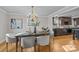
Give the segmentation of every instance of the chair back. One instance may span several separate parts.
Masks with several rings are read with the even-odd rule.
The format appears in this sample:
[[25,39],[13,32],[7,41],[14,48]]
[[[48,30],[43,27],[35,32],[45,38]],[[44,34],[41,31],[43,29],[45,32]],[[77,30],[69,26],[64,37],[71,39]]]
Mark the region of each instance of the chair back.
[[49,43],[49,36],[40,36],[38,37],[37,38],[37,44],[44,45],[48,45]]
[[6,39],[5,37],[6,42],[16,42],[15,33],[8,33],[7,35],[6,33]]
[[34,46],[35,42],[35,38],[33,37],[23,37],[25,38],[21,38],[21,46],[24,48],[30,48]]
[[78,40],[79,38],[79,30],[75,30],[75,35],[77,36],[75,36]]

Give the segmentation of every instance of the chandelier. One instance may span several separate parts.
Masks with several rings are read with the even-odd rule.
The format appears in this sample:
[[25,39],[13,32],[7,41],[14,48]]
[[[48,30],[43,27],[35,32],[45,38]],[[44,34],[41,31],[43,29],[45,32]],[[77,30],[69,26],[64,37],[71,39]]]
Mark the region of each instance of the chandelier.
[[30,25],[33,26],[38,26],[40,22],[39,21],[38,17],[35,12],[35,8],[36,7],[32,6],[31,14],[29,16],[28,20]]

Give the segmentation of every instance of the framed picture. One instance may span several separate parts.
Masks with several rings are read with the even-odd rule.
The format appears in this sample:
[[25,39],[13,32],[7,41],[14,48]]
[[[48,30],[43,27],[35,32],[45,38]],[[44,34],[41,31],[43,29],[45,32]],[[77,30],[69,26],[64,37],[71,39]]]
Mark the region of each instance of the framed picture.
[[10,25],[11,29],[22,29],[23,27],[23,20],[21,19],[16,19],[12,18],[10,21]]

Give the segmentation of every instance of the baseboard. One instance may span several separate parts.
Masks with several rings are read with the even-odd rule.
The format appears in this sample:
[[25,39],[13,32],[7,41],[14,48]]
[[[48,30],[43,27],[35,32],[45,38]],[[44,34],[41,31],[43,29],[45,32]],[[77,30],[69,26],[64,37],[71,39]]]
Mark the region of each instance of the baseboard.
[[3,40],[0,40],[0,44],[4,42],[5,42],[4,38]]

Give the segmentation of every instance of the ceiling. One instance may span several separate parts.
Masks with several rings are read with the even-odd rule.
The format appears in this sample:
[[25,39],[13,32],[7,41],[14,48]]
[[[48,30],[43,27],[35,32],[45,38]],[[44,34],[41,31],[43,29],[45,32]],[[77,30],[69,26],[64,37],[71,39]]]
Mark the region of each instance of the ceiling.
[[[65,7],[66,6],[35,6],[35,11],[38,16],[48,16],[53,13]],[[10,13],[14,13],[18,14],[27,15],[31,12],[31,6],[0,6],[0,8],[1,8],[7,12]]]
[[75,9],[70,11],[63,14],[61,15],[65,16],[69,16],[76,17],[78,16],[79,18],[79,8],[77,8]]

